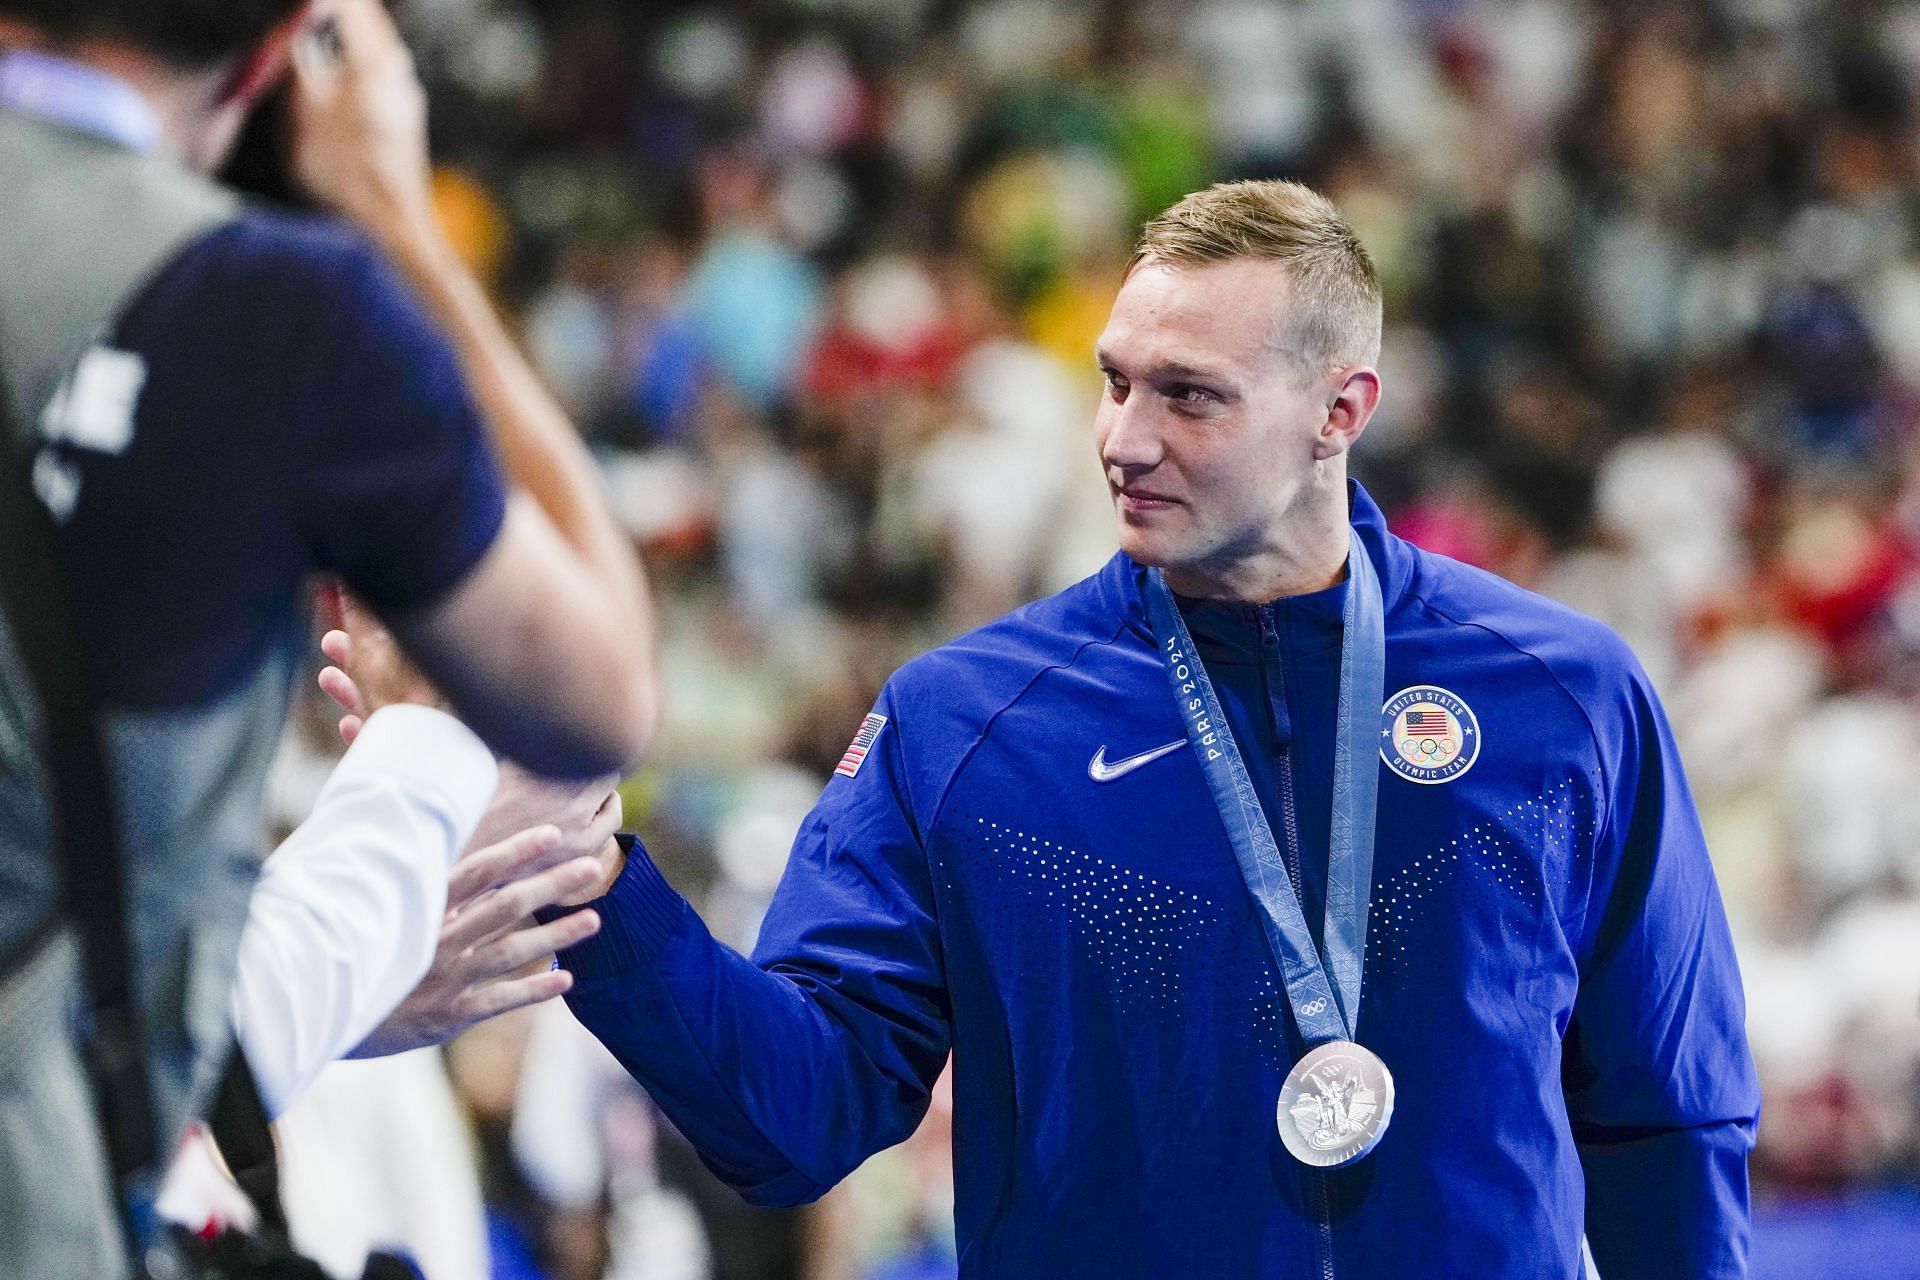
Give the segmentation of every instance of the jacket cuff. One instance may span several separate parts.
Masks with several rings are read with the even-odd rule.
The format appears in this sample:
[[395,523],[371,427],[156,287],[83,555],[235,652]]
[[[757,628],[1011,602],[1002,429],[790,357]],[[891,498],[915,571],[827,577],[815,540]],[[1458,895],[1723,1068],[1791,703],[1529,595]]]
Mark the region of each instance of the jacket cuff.
[[[627,855],[624,870],[605,895],[584,905],[600,914],[601,928],[597,934],[557,954],[557,964],[584,979],[618,972],[633,965],[651,962],[664,947],[691,904],[666,881],[638,839],[624,834],[619,837]],[[550,916],[568,914],[564,909]]]

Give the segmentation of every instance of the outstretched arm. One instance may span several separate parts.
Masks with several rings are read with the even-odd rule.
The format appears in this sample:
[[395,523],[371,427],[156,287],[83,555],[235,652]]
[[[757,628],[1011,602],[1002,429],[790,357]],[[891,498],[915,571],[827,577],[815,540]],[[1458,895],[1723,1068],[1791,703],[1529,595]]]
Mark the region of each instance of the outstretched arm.
[[817,1198],[872,1153],[907,1138],[921,1120],[950,1044],[950,1012],[927,859],[905,797],[898,728],[889,724],[854,777],[835,776],[799,835],[751,961],[719,943],[637,846],[610,892],[592,904],[603,921],[602,933],[559,957],[576,979],[567,999],[574,1012],[646,1088],[716,1173],[756,1204],[793,1204]]
[[[445,881],[445,911],[428,965],[416,966],[379,1008],[384,1017],[354,1048],[351,1057],[377,1057],[446,1042],[475,1023],[564,993],[571,976],[542,961],[591,935],[600,925],[595,912],[579,911],[540,923],[530,917],[540,909],[583,902],[616,874],[623,856],[613,838],[623,813],[613,777],[574,784],[543,779],[504,763],[490,801],[472,828],[466,851]],[[345,712],[339,727],[350,754],[369,725],[370,704],[409,701],[438,704],[439,694],[410,665],[392,642],[349,598],[342,602],[342,616],[356,632],[331,631],[321,640],[324,653],[336,664],[321,671],[319,685]],[[414,766],[430,752],[414,752],[395,764],[396,770]]]

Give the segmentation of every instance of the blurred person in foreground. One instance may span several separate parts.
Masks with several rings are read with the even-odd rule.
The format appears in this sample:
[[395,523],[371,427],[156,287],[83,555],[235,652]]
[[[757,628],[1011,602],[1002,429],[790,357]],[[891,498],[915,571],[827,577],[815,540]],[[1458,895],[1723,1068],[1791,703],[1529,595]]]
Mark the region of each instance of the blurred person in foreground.
[[[278,1121],[294,1107],[326,1066],[343,1055],[389,1054],[419,1042],[408,1013],[415,995],[459,985],[474,1017],[493,1015],[556,996],[570,981],[563,971],[524,972],[528,962],[592,932],[598,921],[585,910],[543,926],[525,927],[531,910],[555,904],[605,874],[592,857],[620,823],[617,795],[593,807],[587,787],[569,787],[565,798],[513,765],[500,766],[478,737],[455,718],[431,706],[397,705],[349,726],[349,748],[320,791],[311,814],[269,857],[249,901],[230,998],[231,1019],[267,1116]],[[157,1207],[161,1216],[200,1231],[254,1227],[258,1212],[204,1159],[198,1129],[173,1162]]]
[[[255,869],[262,780],[283,718],[304,628],[299,586],[312,570],[331,569],[370,602],[484,742],[543,771],[583,778],[631,765],[650,737],[656,694],[646,590],[630,548],[599,502],[590,462],[565,421],[497,350],[504,339],[470,278],[446,270],[424,191],[425,146],[377,151],[341,137],[331,161],[368,169],[371,207],[351,211],[405,268],[455,342],[447,342],[382,252],[330,219],[288,217],[245,205],[209,180],[258,97],[282,78],[297,50],[319,59],[314,23],[337,18],[346,40],[380,15],[370,0],[0,0],[0,331],[0,374],[40,500],[56,523],[123,818],[133,973],[161,1149],[204,1105],[229,1053],[228,984]],[[56,901],[47,798],[35,761],[39,725],[17,654],[0,629],[0,1152],[0,1273],[116,1276],[125,1266],[98,1129],[80,1066],[75,959]]]
[[1123,548],[1098,575],[911,662],[891,679],[803,828],[750,960],[719,944],[637,845],[594,903],[602,931],[559,957],[576,979],[567,1001],[726,1180],[757,1204],[806,1202],[915,1128],[951,1048],[959,1267],[963,1276],[1579,1275],[1584,1234],[1603,1276],[1733,1277],[1746,1273],[1749,1151],[1760,1098],[1744,1036],[1741,986],[1716,883],[1663,712],[1627,646],[1597,622],[1395,537],[1345,466],[1379,399],[1380,289],[1369,257],[1336,209],[1303,186],[1269,181],[1218,186],[1187,198],[1146,226],[1095,353],[1107,383],[1094,426]]
[[[430,1280],[460,1280],[488,1273],[486,1215],[466,1124],[437,1052],[403,1052],[451,1036],[458,1024],[550,999],[568,986],[570,974],[550,968],[551,953],[598,927],[592,912],[575,912],[543,925],[527,918],[605,874],[591,856],[619,826],[619,796],[571,784],[567,794],[507,763],[493,789],[494,760],[458,721],[428,707],[389,706],[361,725],[306,822],[269,857],[242,934],[233,1002],[234,1028],[276,1127],[280,1203],[294,1244],[334,1274],[360,1275],[373,1249],[398,1249]],[[187,1179],[197,1151],[190,1145],[176,1164],[160,1212],[203,1233],[226,1226],[254,1229],[253,1211],[216,1178]],[[418,1000],[453,988],[461,992],[426,1038],[409,1017]],[[239,1182],[251,1194],[262,1187],[262,1169],[243,1164]],[[342,1055],[383,1061],[335,1066]]]

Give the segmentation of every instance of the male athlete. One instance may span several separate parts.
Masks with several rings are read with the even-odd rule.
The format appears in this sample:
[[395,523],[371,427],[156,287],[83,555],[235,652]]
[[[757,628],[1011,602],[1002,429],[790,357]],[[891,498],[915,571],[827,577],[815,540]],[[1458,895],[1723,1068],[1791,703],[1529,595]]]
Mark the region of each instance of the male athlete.
[[1394,537],[1345,464],[1379,399],[1380,292],[1372,262],[1332,205],[1301,186],[1265,181],[1218,186],[1188,198],[1147,225],[1096,352],[1107,383],[1094,428],[1123,548],[1099,574],[910,663],[890,681],[801,831],[751,962],[720,945],[637,848],[595,905],[603,932],[560,956],[575,977],[570,1006],[642,1082],[720,1175],[757,1203],[805,1202],[915,1127],[951,1048],[959,1269],[967,1277],[1576,1277],[1586,1236],[1603,1277],[1731,1277],[1745,1273],[1747,1161],[1760,1096],[1744,1039],[1740,982],[1713,875],[1669,731],[1645,676],[1619,639],[1594,621]]
[[[31,476],[35,496],[56,521],[86,663],[100,702],[128,857],[129,926],[162,1152],[206,1099],[229,1045],[228,977],[256,866],[260,788],[279,733],[305,630],[302,583],[315,569],[333,570],[375,607],[487,744],[545,771],[581,778],[627,767],[648,740],[656,695],[644,584],[626,541],[600,502],[590,461],[564,421],[497,350],[476,289],[454,299],[427,290],[461,345],[452,347],[378,249],[333,221],[282,216],[245,206],[203,176],[219,166],[255,99],[280,80],[325,0],[0,0],[0,420],[12,428],[0,464]],[[0,619],[0,1275],[109,1277],[124,1261],[86,1081],[76,1056],[74,954],[58,911],[37,708],[8,629]],[[370,192],[424,191],[424,143],[416,153],[346,156],[397,179],[360,184]],[[432,210],[417,199],[361,219],[379,232],[424,226]],[[339,16],[366,22],[365,3]]]

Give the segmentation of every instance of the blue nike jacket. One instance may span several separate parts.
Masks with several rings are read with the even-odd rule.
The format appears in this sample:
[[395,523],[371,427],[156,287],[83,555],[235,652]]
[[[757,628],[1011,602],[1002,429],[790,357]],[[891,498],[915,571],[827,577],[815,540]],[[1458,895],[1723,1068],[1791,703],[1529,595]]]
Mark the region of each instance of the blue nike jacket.
[[[641,852],[602,901],[603,932],[561,958],[578,979],[567,999],[725,1179],[759,1204],[801,1203],[916,1127],[949,1048],[953,1052],[957,1235],[963,1277],[1576,1278],[1583,1231],[1606,1280],[1744,1275],[1748,1229],[1746,1162],[1760,1099],[1744,1036],[1740,980],[1713,874],[1669,730],[1646,678],[1621,640],[1600,625],[1491,576],[1399,541],[1356,485],[1353,520],[1381,572],[1387,614],[1387,691],[1415,690],[1383,708],[1376,852],[1358,1037],[1387,1063],[1398,1086],[1392,1125],[1374,1153],[1344,1170],[1314,1172],[1286,1154],[1275,1122],[1285,1072],[1304,1051],[1249,894],[1178,716],[1143,610],[1144,570],[1119,554],[1098,575],[911,662],[895,675],[801,832],[751,961],[717,943]],[[1322,921],[1343,587],[1262,607],[1188,602],[1187,614],[1316,930]]]

